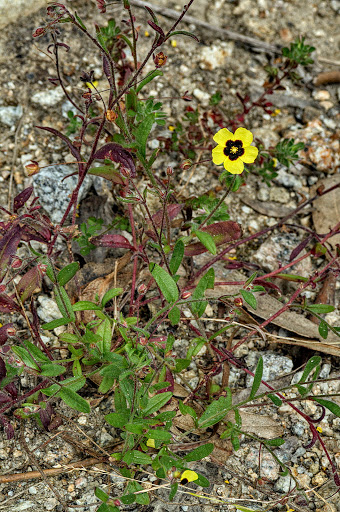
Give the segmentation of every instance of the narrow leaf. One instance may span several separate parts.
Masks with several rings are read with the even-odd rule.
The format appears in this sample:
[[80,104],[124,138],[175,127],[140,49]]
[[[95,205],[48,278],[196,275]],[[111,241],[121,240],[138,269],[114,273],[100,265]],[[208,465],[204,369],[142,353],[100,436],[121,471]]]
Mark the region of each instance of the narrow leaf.
[[108,159],[120,164],[127,168],[131,171],[131,176],[136,178],[136,170],[134,162],[132,157],[130,153],[124,148],[120,145],[116,143],[108,143],[96,151],[94,155],[94,159],[104,160]]
[[176,306],[174,306],[169,312],[168,317],[172,326],[178,325],[180,321],[180,317],[181,313],[179,308]]
[[72,262],[72,263],[68,265],[58,272],[57,276],[57,280],[60,285],[64,286],[74,277],[78,270],[79,270],[80,266],[78,262]]
[[142,89],[142,88],[156,77],[159,76],[163,76],[163,72],[161,70],[157,69],[155,69],[144,78],[138,85],[136,89],[136,93],[138,94]]
[[104,295],[101,302],[102,307],[103,307],[113,298],[119,295],[123,292],[123,289],[121,288],[113,288],[109,290],[104,294]]
[[201,460],[205,457],[209,456],[212,452],[214,450],[214,446],[212,443],[208,443],[198,447],[189,453],[184,457],[185,462],[197,461]]
[[173,303],[177,301],[179,297],[179,292],[176,284],[172,277],[168,273],[165,269],[154,263],[150,263],[149,269],[157,284],[168,303]]
[[327,323],[323,320],[321,320],[319,325],[318,330],[320,335],[323,339],[327,339],[329,330]]
[[307,310],[313,313],[322,314],[326,314],[334,311],[334,306],[326,304],[311,304],[306,307],[306,311]]
[[62,387],[58,393],[61,399],[71,408],[84,413],[90,413],[91,409],[89,403],[77,393],[71,389],[67,387]]
[[262,377],[263,373],[263,360],[262,355],[259,359],[256,369],[253,382],[252,388],[249,396],[249,400],[252,400],[255,396],[261,384]]
[[232,406],[232,402],[231,393],[228,393],[228,397],[222,396],[217,400],[209,404],[205,411],[198,421],[198,426],[201,428],[207,428],[217,423],[223,419]]
[[209,233],[205,233],[204,231],[196,231],[195,233],[198,238],[200,241],[204,246],[211,254],[216,255],[217,251],[216,245],[213,238]]
[[[206,290],[214,288],[215,275],[213,267],[206,272],[206,273],[200,280],[197,285],[192,295],[192,299],[196,299],[195,300],[203,298]],[[201,302],[194,302],[191,304],[191,308],[194,314],[197,314],[199,317],[203,315],[207,305],[206,300]]]
[[314,398],[314,402],[315,401],[332,412],[332,413],[338,417],[340,417],[340,406],[332,401],[318,398]]
[[245,302],[248,303],[255,311],[257,308],[257,302],[256,298],[252,292],[245,290],[241,289],[240,292]]
[[150,415],[155,412],[156,412],[162,407],[170,400],[172,396],[172,392],[165,392],[154,396],[148,400],[148,403],[146,407],[142,412],[143,412],[143,417],[149,416]]
[[183,259],[184,253],[184,248],[185,250],[184,244],[182,240],[178,240],[175,245],[171,259],[169,265],[170,270],[173,276],[174,275],[175,275]]

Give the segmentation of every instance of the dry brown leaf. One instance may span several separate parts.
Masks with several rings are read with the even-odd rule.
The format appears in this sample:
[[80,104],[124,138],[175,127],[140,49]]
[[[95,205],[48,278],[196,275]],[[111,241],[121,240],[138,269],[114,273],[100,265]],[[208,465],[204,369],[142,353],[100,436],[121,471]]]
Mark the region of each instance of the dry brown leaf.
[[[318,234],[326,234],[333,228],[340,218],[340,187],[325,195],[319,197],[313,202],[314,208],[312,215],[314,226]],[[316,185],[313,188],[314,193],[319,186],[323,186],[327,189],[340,183],[340,174],[334,175],[318,181]],[[340,233],[330,238],[328,241],[334,250],[336,250],[336,244],[340,244]]]
[[[267,415],[262,415],[254,413],[249,413],[242,410],[238,410],[241,416],[242,422],[242,430],[247,432],[252,433],[259,437],[266,439],[270,439],[278,437],[283,435],[284,431],[282,425],[271,417]],[[224,421],[228,421],[235,422],[235,416],[233,411],[230,411],[225,417]],[[225,429],[222,424],[218,429],[218,433],[221,434]]]

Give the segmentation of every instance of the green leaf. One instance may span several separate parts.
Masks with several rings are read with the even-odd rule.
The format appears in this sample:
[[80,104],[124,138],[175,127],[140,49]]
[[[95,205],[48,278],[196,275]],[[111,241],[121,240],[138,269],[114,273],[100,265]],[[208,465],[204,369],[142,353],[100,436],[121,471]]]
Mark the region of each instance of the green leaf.
[[245,302],[248,303],[255,311],[257,308],[257,301],[254,295],[249,291],[241,289],[240,292]]
[[23,341],[23,342],[31,355],[32,355],[37,362],[50,362],[50,360],[46,355],[46,354],[42,352],[39,348],[28,340]]
[[337,404],[331,401],[323,399],[318,398],[314,398],[314,402],[315,401],[329,410],[335,415],[338,417],[340,417],[340,406]]
[[172,37],[176,35],[185,35],[190,37],[194,39],[198,42],[199,42],[199,40],[196,35],[188,31],[184,30],[177,30],[173,32],[172,32],[169,37]]
[[306,382],[309,375],[314,369],[321,365],[322,360],[320,356],[312,356],[308,361],[306,365],[302,375],[299,381],[299,383]]
[[236,507],[237,510],[241,512],[263,512],[262,510],[256,509],[257,510],[248,508],[235,503],[234,504],[230,503],[227,504],[231,507]]
[[84,413],[90,413],[91,410],[88,402],[73,390],[67,387],[62,387],[58,393],[61,399],[71,408]]
[[178,240],[175,245],[171,259],[169,265],[170,270],[173,276],[174,275],[175,275],[183,259],[185,247],[183,242],[182,240]]
[[109,495],[104,492],[103,490],[98,487],[96,487],[95,490],[95,496],[99,499],[105,503],[109,498]]
[[137,143],[139,147],[139,152],[144,159],[146,155],[146,144],[153,125],[155,121],[155,118],[153,114],[148,114],[143,120],[134,131],[135,138]]
[[75,316],[72,307],[72,305],[68,296],[67,293],[63,287],[59,285],[60,286],[54,286],[53,290],[54,292],[55,299],[60,312],[64,318],[69,318],[73,321],[75,320]]
[[93,302],[89,301],[79,301],[72,305],[73,311],[82,311],[93,310],[97,310],[101,311],[102,309],[102,307],[98,305]]
[[168,402],[172,396],[172,392],[165,392],[154,396],[148,400],[148,403],[146,407],[143,412],[143,417],[149,416],[150,415],[155,412],[156,412]]
[[202,231],[198,231],[200,230],[194,232],[194,233],[207,250],[213,255],[217,255],[217,250],[216,245],[213,238],[209,233]]
[[108,392],[113,386],[116,378],[110,375],[105,375],[107,376],[104,376],[98,388],[98,392],[102,394],[104,394]]
[[210,484],[209,480],[202,475],[200,474],[198,474],[198,478],[194,481],[195,484],[200,486],[203,487],[209,487],[210,485]]
[[109,290],[104,294],[104,295],[101,302],[102,307],[104,307],[106,304],[108,302],[113,298],[119,295],[123,292],[123,289],[121,288],[114,288]]
[[191,407],[185,404],[180,400],[178,402],[180,412],[184,415],[189,414],[195,421],[197,418],[197,414],[195,410]]
[[62,374],[67,370],[64,366],[56,364],[51,363],[49,364],[42,364],[41,366],[41,370],[40,374],[43,376],[54,377]]
[[262,377],[263,373],[263,360],[262,355],[259,359],[254,376],[254,378],[252,388],[249,396],[249,400],[252,400],[255,396],[261,384]]
[[221,396],[218,400],[213,402],[209,404],[205,411],[198,421],[198,426],[201,428],[207,428],[217,423],[224,418],[224,417],[231,408],[232,406],[232,398],[231,393],[228,387],[228,393],[227,397]]
[[111,425],[116,428],[120,428],[124,427],[127,423],[129,419],[129,414],[128,412],[124,413],[120,412],[115,412],[109,414],[105,416],[105,420]]
[[77,272],[79,270],[80,266],[78,262],[74,262],[68,265],[58,272],[57,277],[57,281],[60,285],[61,286],[65,286],[74,276]]
[[136,93],[138,94],[141,91],[143,87],[151,81],[158,76],[163,76],[163,72],[161,70],[157,69],[149,73],[138,85],[136,89]]
[[169,498],[168,498],[170,502],[173,500],[177,492],[178,488],[178,483],[176,482],[172,484],[171,485],[169,496]]
[[149,269],[157,284],[168,303],[173,303],[177,301],[179,297],[179,292],[176,284],[173,279],[168,273],[165,269],[154,263],[150,263]]
[[209,456],[212,452],[215,446],[211,443],[207,443],[198,447],[186,455],[183,459],[186,462],[196,461],[201,460],[205,457]]
[[285,440],[281,438],[276,438],[274,439],[269,439],[264,441],[266,445],[270,446],[274,446],[275,447],[283,445],[285,442]]
[[96,332],[96,334],[100,336],[101,338],[97,345],[99,350],[103,354],[110,352],[112,340],[112,328],[109,319],[105,319],[99,326]]
[[172,438],[172,434],[169,432],[163,430],[157,429],[150,429],[145,435],[149,438],[151,439],[163,441],[168,442],[170,442]]
[[131,450],[126,453],[123,458],[123,461],[129,465],[134,464],[140,464],[147,465],[152,463],[152,460],[150,456],[144,453],[137,450]]
[[58,327],[69,324],[70,323],[73,321],[71,318],[60,318],[46,323],[41,326],[43,330],[52,330]]
[[168,317],[172,326],[177,325],[180,321],[180,317],[181,313],[179,308],[176,306],[175,306],[169,311],[168,316]]
[[[215,275],[213,267],[206,272],[206,273],[200,280],[197,285],[192,295],[192,299],[196,299],[195,300],[203,298],[206,290],[214,288]],[[192,302],[191,307],[193,313],[198,315],[198,317],[202,316],[205,310],[207,305],[206,300],[201,302]]]
[[191,362],[191,360],[189,359],[176,358],[175,363],[175,372],[178,373],[187,368]]
[[26,366],[32,369],[36,370],[40,370],[39,366],[30,354],[25,348],[21,347],[14,346],[13,345],[12,350],[21,360],[25,365]]
[[74,12],[75,17],[81,27],[86,31],[87,31],[87,29],[85,25],[77,13],[78,12]]
[[322,314],[326,314],[334,311],[334,306],[326,304],[310,304],[312,305],[307,305],[306,310],[307,310],[313,313]]
[[165,353],[166,353],[173,349],[172,348],[175,341],[175,339],[173,335],[171,334],[169,334],[167,338],[167,340],[165,349]]
[[329,330],[328,325],[324,320],[321,320],[319,324],[318,330],[320,335],[323,339],[327,339]]
[[275,395],[271,394],[269,394],[267,395],[270,400],[277,406],[278,406],[278,407],[282,405],[282,403],[283,403],[281,399]]

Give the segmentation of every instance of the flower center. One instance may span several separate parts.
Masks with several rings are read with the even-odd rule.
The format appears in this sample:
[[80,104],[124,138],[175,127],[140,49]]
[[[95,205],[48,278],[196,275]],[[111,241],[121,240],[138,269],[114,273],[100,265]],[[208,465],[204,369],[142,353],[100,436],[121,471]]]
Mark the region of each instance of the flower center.
[[229,157],[230,160],[234,161],[244,154],[244,150],[242,141],[240,140],[233,141],[229,139],[226,143],[224,150],[224,154]]

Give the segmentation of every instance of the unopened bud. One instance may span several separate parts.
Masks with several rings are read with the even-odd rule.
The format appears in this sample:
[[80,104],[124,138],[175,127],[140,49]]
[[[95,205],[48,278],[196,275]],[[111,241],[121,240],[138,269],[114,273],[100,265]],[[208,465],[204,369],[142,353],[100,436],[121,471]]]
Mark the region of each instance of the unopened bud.
[[114,122],[117,118],[118,117],[116,113],[112,110],[107,110],[106,113],[106,119],[110,122]]
[[148,343],[148,339],[144,337],[141,337],[139,341],[141,342],[139,343],[143,346],[146,346]]
[[6,285],[2,284],[0,284],[0,293],[4,293],[6,289]]
[[172,176],[173,174],[173,168],[169,166],[168,168],[167,166],[167,170],[166,172],[168,176]]
[[114,505],[116,506],[120,506],[121,505],[121,501],[119,499],[115,499],[113,502]]
[[160,52],[155,56],[154,57],[154,61],[156,68],[159,68],[165,65],[167,60],[167,56],[162,52]]
[[193,294],[189,291],[184,291],[181,296],[182,299],[186,299],[190,297]]
[[16,335],[16,329],[12,326],[11,326],[7,328],[7,334],[10,338],[11,337]]
[[39,263],[37,266],[39,271],[41,275],[44,275],[46,272],[47,268],[47,264],[45,264]]
[[241,297],[236,297],[234,300],[234,305],[237,307],[242,307],[243,305],[243,301]]
[[45,29],[44,27],[40,27],[38,28],[33,32],[32,37],[38,37],[45,34]]
[[180,168],[183,170],[187,170],[191,167],[193,163],[190,159],[188,159],[184,160],[180,165]]
[[145,294],[147,290],[147,286],[143,283],[142,284],[138,286],[137,290],[139,295],[143,295]]
[[22,264],[22,260],[20,258],[16,257],[14,257],[11,262],[11,268],[16,269],[20,268]]
[[123,166],[122,167],[121,165],[120,172],[124,177],[129,178],[131,174],[130,169],[127,168]]
[[25,166],[26,171],[28,176],[32,176],[36,174],[40,171],[40,168],[38,162],[34,161],[31,161],[31,163],[26,165]]

